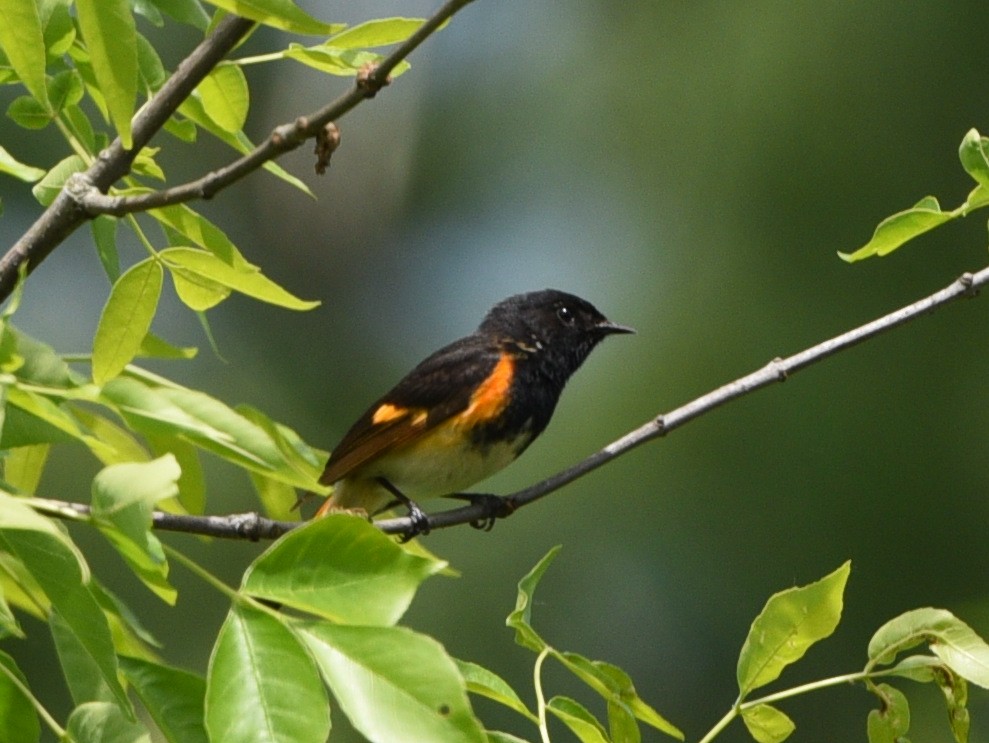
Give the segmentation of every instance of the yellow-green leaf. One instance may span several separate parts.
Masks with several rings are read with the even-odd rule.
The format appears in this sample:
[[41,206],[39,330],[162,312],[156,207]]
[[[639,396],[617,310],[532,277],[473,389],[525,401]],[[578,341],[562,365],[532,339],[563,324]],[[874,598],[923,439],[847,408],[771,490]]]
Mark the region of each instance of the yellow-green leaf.
[[118,375],[140,350],[142,342],[150,327],[162,288],[163,270],[159,262],[149,258],[128,269],[115,283],[101,315],[94,340],[92,363],[93,381],[101,385]]
[[741,699],[747,696],[751,691],[776,679],[785,667],[802,657],[809,647],[832,633],[840,620],[843,603],[843,594],[850,570],[850,563],[846,562],[835,571],[820,580],[805,586],[788,589],[773,595],[753,623],[741,651],[737,668],[737,677]]
[[887,217],[876,227],[873,237],[862,247],[852,253],[838,253],[839,257],[848,262],[854,262],[873,256],[884,256],[895,250],[910,240],[958,216],[955,212],[943,212],[938,201],[934,196],[927,196],[910,208]]
[[780,743],[787,738],[795,729],[795,725],[789,717],[781,711],[767,704],[760,704],[742,712],[743,721],[753,738],[759,743]]
[[340,30],[341,26],[324,23],[314,18],[301,10],[290,0],[207,0],[214,6],[265,25],[301,34],[318,35],[330,35]]
[[212,253],[192,248],[171,248],[161,252],[161,256],[171,268],[176,267],[259,300],[289,309],[306,310],[319,306],[319,302],[299,299],[263,275],[258,267],[247,263],[235,267],[223,261]]
[[95,77],[107,107],[110,119],[126,148],[132,147],[131,122],[137,91],[138,73],[137,44],[135,24],[129,0],[75,0],[79,24],[89,55]]
[[51,108],[47,92],[45,77],[46,60],[44,39],[37,0],[1,0],[0,6],[0,45],[21,81],[32,95],[47,109]]
[[0,173],[5,173],[25,182],[35,182],[44,176],[45,172],[43,169],[24,164],[18,161],[4,148],[0,145]]
[[226,132],[234,133],[243,128],[249,108],[249,91],[246,79],[240,67],[232,64],[221,64],[212,70],[203,80],[197,88],[207,115]]

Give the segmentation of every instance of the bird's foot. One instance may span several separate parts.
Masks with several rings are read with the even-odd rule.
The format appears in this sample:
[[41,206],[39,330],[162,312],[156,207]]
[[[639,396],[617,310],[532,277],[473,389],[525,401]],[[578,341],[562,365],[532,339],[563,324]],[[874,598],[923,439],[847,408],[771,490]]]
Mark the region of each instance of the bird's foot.
[[515,505],[511,500],[497,495],[484,493],[454,493],[446,497],[466,501],[475,506],[479,506],[483,512],[479,518],[470,522],[471,526],[479,530],[490,531],[497,519],[507,517],[515,511]]

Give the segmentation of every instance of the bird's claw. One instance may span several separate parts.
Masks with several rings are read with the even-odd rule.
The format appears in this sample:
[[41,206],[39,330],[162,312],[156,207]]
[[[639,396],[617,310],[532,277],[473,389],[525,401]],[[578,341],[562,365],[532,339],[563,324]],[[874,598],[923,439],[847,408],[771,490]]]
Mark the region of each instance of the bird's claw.
[[492,494],[482,493],[455,493],[448,497],[466,501],[475,506],[479,506],[483,511],[483,515],[479,518],[471,521],[470,525],[474,528],[485,531],[490,531],[498,519],[507,517],[514,512],[515,506],[510,499]]

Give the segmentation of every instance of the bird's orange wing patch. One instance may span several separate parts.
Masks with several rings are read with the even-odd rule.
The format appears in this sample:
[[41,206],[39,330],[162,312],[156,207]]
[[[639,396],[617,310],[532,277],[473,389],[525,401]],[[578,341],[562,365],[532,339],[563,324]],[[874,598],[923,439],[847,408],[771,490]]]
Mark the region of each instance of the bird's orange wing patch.
[[333,451],[320,480],[321,484],[332,484],[345,477],[357,468],[381,455],[388,450],[412,440],[425,431],[428,413],[425,409],[407,408],[386,403],[379,406],[369,417],[369,424],[347,436]]

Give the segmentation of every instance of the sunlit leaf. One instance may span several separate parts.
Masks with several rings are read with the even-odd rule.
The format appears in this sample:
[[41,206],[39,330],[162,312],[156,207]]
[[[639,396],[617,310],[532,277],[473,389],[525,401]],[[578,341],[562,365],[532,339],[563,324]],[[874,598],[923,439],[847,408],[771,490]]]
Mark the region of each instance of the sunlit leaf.
[[110,465],[97,474],[92,483],[92,515],[95,523],[139,578],[157,595],[169,604],[174,604],[177,592],[168,581],[168,566],[161,543],[151,532],[153,508],[162,500],[175,497],[178,493],[177,482],[181,471],[175,458],[169,454],[149,462],[133,462]]
[[747,709],[742,712],[742,719],[753,738],[759,743],[780,743],[792,734],[796,726],[788,716],[778,709],[767,704],[761,704]]
[[568,697],[556,696],[547,702],[547,710],[563,722],[582,743],[609,743],[609,738],[604,728],[600,723],[583,705]]
[[531,626],[531,613],[533,593],[546,570],[561,548],[557,546],[552,549],[519,581],[518,586],[516,607],[506,620],[506,625],[516,630],[515,640],[518,644],[536,652],[540,652],[546,647],[546,643]]
[[20,447],[9,450],[3,461],[4,480],[10,485],[23,493],[34,493],[40,481],[50,449],[50,445],[42,444],[39,445]]
[[98,256],[106,274],[112,283],[116,282],[120,275],[120,264],[116,241],[116,235],[118,220],[112,217],[101,215],[90,221],[90,225]]
[[25,182],[35,182],[44,176],[46,171],[17,161],[6,149],[0,146],[0,172],[14,177]]
[[852,253],[837,253],[844,261],[853,262],[874,256],[884,256],[895,250],[910,240],[956,217],[955,213],[942,211],[937,199],[932,196],[927,196],[909,209],[894,214],[880,222],[869,242]]
[[239,131],[245,123],[249,107],[249,92],[246,78],[240,67],[232,64],[221,64],[214,68],[203,80],[197,88],[207,115],[219,126],[226,131],[232,133]]
[[342,27],[338,25],[327,24],[312,17],[301,10],[290,0],[207,0],[213,5],[229,12],[281,30],[310,35],[331,35]]
[[92,364],[93,382],[101,385],[117,376],[137,355],[149,330],[156,311],[162,288],[163,270],[160,263],[151,257],[129,268],[115,283],[101,315],[94,339]]
[[989,139],[981,136],[977,130],[973,128],[968,131],[963,139],[959,149],[959,157],[965,170],[980,186],[989,187]]
[[330,38],[326,44],[342,49],[357,49],[370,48],[398,43],[404,41],[412,34],[420,28],[425,21],[420,18],[401,18],[397,17],[371,20],[346,29]]
[[771,597],[751,627],[740,654],[737,669],[737,677],[741,698],[746,697],[751,691],[776,679],[786,666],[801,658],[811,645],[831,635],[840,620],[843,603],[843,594],[850,570],[850,563],[846,562],[840,568],[815,583],[782,591]]
[[33,187],[32,192],[36,199],[44,206],[49,206],[55,199],[61,191],[66,182],[72,175],[85,169],[85,164],[79,156],[71,155],[61,161],[48,171],[44,177]]
[[324,741],[329,736],[330,724],[326,696],[313,661],[293,633],[279,620],[264,612],[235,604],[231,609],[217,639],[209,664],[205,709],[206,727],[212,741],[256,743],[259,731],[265,731],[265,741],[289,743],[297,741]]
[[474,663],[455,659],[456,664],[467,685],[468,692],[490,699],[511,709],[536,723],[538,719],[527,707],[514,690],[500,677],[491,671]]
[[170,248],[160,253],[161,258],[170,266],[175,266],[256,299],[289,309],[298,310],[308,310],[319,306],[320,302],[301,300],[264,276],[257,267],[249,264],[234,267],[216,257],[213,253],[190,248]]
[[89,53],[93,71],[107,107],[110,119],[118,133],[125,148],[132,147],[131,124],[137,90],[138,69],[136,45],[136,29],[128,0],[76,0],[77,17],[82,35]]
[[28,90],[44,108],[51,108],[47,93],[46,82],[46,62],[45,47],[39,10],[37,0],[1,0],[0,5],[0,16],[4,20],[0,25],[0,46],[17,75]]
[[393,743],[428,741],[484,743],[485,735],[469,704],[465,684],[452,660],[436,640],[401,627],[374,627],[339,625],[322,622],[299,625],[299,632],[336,699],[354,727],[369,740]]
[[[393,625],[403,615],[421,582],[440,571],[446,563],[431,561],[408,554],[391,539],[361,517],[340,513],[318,519],[285,535],[256,560],[244,577],[243,590],[249,594],[271,600],[342,623],[369,625]],[[293,569],[293,565],[308,565],[305,571]]]
[[933,653],[958,675],[983,688],[989,688],[989,645],[966,624],[944,609],[923,608],[906,612],[884,624],[871,639],[868,650],[869,658],[876,663],[883,664],[891,663],[899,653],[926,642]]

